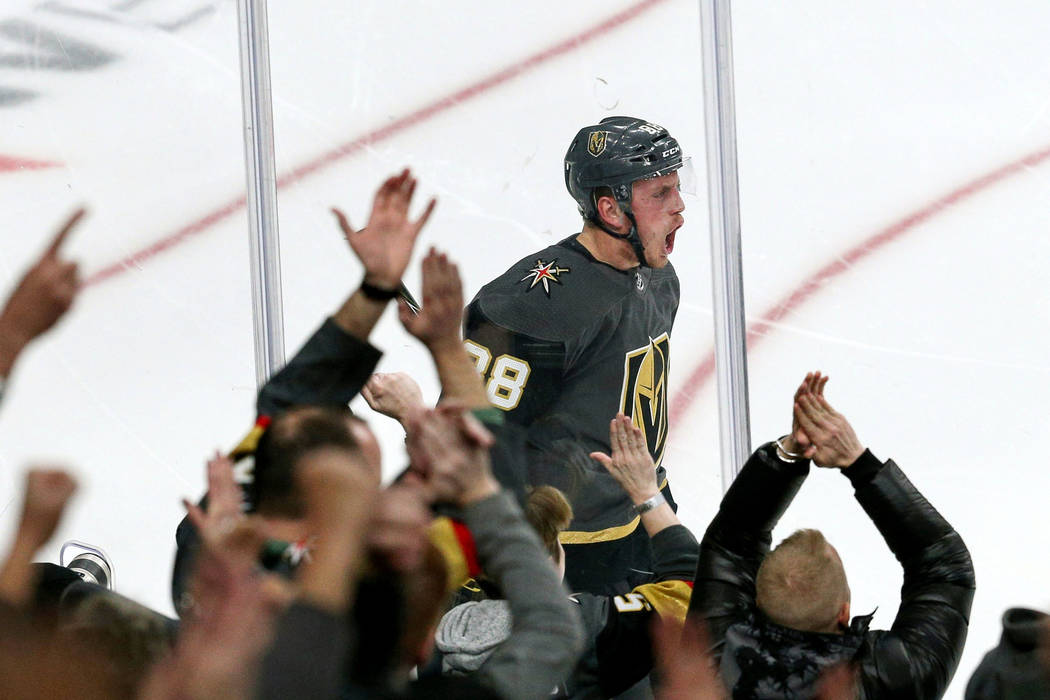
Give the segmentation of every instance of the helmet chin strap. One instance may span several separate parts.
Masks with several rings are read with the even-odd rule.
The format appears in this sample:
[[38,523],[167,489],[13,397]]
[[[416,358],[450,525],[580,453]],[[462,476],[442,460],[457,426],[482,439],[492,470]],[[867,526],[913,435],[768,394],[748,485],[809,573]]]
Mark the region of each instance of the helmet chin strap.
[[610,228],[602,221],[600,216],[596,216],[594,222],[599,228],[611,236],[620,240],[627,241],[631,245],[639,264],[643,267],[650,267],[646,259],[644,248],[637,231],[636,220],[632,212],[624,207],[623,211],[631,223],[630,230],[624,234],[618,233]]

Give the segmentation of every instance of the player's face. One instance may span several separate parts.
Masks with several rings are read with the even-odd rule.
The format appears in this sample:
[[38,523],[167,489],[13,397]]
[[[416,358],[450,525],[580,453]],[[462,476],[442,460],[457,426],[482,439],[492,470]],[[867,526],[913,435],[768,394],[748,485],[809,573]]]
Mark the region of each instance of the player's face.
[[673,250],[676,231],[684,224],[683,213],[685,206],[679,190],[679,174],[675,172],[664,176],[633,182],[631,207],[636,220],[638,234],[643,245],[647,262],[652,268],[662,268],[667,264],[669,255]]

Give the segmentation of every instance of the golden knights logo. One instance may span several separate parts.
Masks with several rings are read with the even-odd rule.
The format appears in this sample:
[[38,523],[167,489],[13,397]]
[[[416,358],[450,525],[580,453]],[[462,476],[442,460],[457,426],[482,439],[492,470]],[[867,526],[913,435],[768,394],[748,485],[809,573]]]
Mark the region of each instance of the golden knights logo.
[[596,157],[602,154],[606,148],[608,131],[594,131],[589,134],[588,145],[588,151],[592,156]]
[[518,282],[532,281],[526,289],[526,291],[530,290],[538,284],[542,284],[544,290],[547,296],[550,297],[550,290],[549,283],[552,282],[558,284],[562,283],[558,276],[571,271],[569,268],[561,268],[556,265],[558,259],[545,263],[541,260],[537,260],[535,267],[531,268],[525,276]]
[[619,410],[631,417],[634,425],[642,430],[646,437],[647,445],[656,465],[661,465],[668,431],[668,419],[667,380],[669,360],[669,338],[667,333],[663,333],[645,346],[627,352],[625,358],[624,379]]

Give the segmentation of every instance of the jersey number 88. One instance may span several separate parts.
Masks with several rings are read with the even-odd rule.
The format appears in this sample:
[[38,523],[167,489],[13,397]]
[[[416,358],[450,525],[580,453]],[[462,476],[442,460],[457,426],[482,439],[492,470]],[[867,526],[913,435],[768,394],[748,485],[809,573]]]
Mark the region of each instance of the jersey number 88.
[[[519,404],[531,370],[529,363],[519,358],[506,354],[499,355],[493,363],[489,348],[465,339],[464,344],[467,351],[473,358],[477,369],[483,378],[487,376],[486,391],[490,404],[507,411],[513,410]],[[488,371],[491,363],[491,372]]]

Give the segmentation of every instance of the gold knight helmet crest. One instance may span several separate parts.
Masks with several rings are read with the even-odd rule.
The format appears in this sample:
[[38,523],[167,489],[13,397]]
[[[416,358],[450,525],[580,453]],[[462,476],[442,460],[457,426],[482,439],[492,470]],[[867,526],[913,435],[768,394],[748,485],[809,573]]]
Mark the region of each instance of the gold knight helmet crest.
[[608,131],[594,131],[590,133],[588,141],[588,151],[592,156],[596,157],[602,154],[606,148]]

